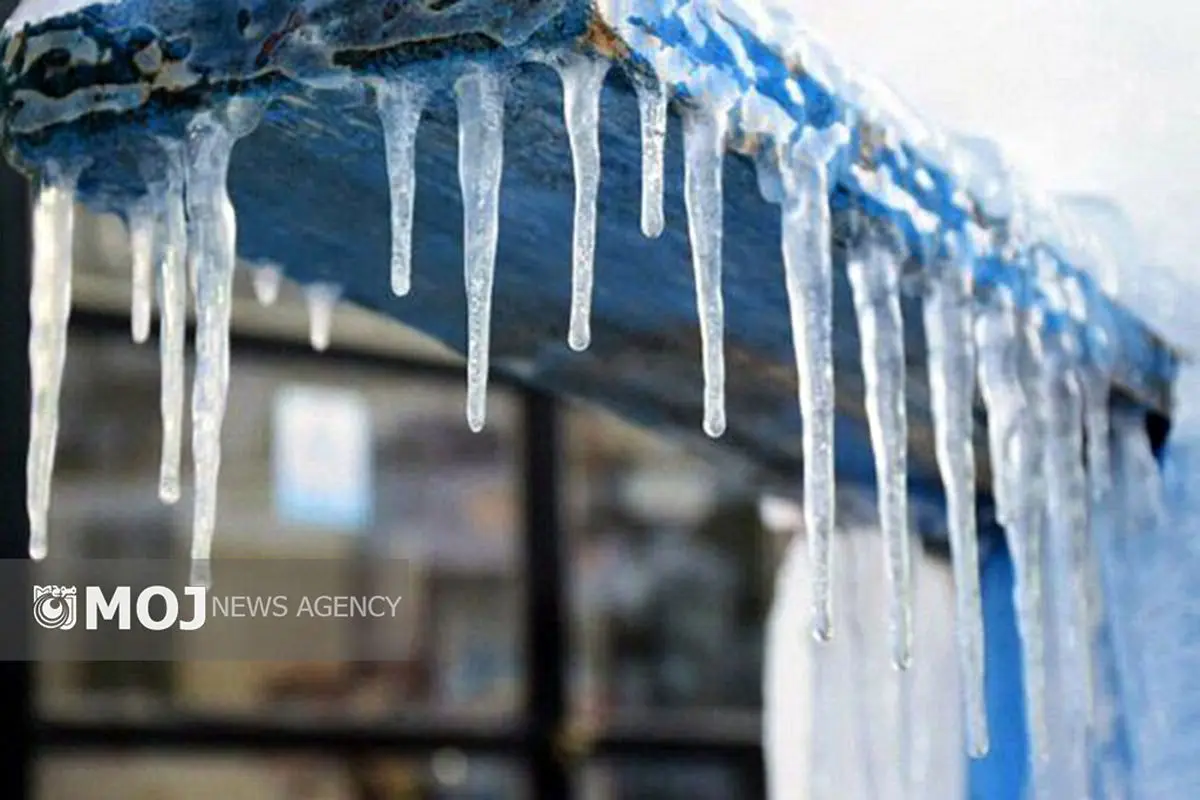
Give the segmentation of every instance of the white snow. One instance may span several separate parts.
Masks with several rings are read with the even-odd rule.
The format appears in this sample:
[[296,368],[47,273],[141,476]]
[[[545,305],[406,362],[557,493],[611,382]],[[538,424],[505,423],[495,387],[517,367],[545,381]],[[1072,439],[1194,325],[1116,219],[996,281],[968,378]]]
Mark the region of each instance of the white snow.
[[91,6],[98,6],[114,3],[118,0],[22,0],[6,22],[4,26],[6,30],[12,30]]

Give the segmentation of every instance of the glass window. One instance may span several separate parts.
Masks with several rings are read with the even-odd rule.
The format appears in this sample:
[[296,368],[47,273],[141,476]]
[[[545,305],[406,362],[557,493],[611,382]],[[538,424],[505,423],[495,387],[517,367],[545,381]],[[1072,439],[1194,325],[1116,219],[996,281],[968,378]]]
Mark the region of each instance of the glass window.
[[[415,576],[404,604],[405,620],[364,621],[361,635],[385,639],[392,661],[355,665],[352,654],[341,664],[189,661],[181,650],[176,661],[40,663],[40,703],[54,714],[179,707],[210,711],[264,711],[281,705],[365,716],[419,712],[492,717],[511,713],[519,706],[523,663],[520,606],[522,579],[517,557],[521,518],[519,403],[503,386],[491,391],[487,430],[473,435],[465,425],[463,382],[395,368],[377,369],[314,357],[239,351],[234,345],[213,563],[219,580],[221,558],[328,558],[364,565],[354,578],[360,585],[382,580],[380,554],[409,561]],[[184,436],[184,497],[171,507],[157,499],[160,440],[158,359],[155,345],[139,347],[111,334],[73,337],[69,350],[51,518],[51,551],[93,557],[186,557],[191,526],[189,431]],[[339,481],[349,467],[344,425],[328,427],[346,403],[368,431],[366,479]],[[315,466],[319,478],[353,496],[321,505],[307,502],[326,487],[304,483],[304,471]],[[298,395],[321,400],[298,411],[288,404]],[[279,467],[280,459],[300,459],[300,472]],[[297,413],[302,424],[280,424],[280,417]],[[300,480],[300,495],[283,484]],[[170,650],[171,636],[156,640]]]
[[754,790],[761,783],[745,769],[737,765],[715,761],[657,761],[646,758],[628,762],[605,762],[592,765],[585,769],[577,780],[577,789],[580,800],[729,800],[733,798],[752,798],[762,796]]
[[188,756],[94,752],[89,754],[47,755],[38,760],[36,799],[41,800],[136,800],[143,797],[158,800],[209,800],[215,796],[235,800],[493,800],[522,800],[530,796],[522,771],[502,761],[472,757],[447,749],[427,758],[404,759],[381,756],[364,756],[349,760],[300,754],[286,755]]
[[599,721],[615,713],[701,709],[758,710],[761,706],[762,639],[772,573],[771,543],[758,521],[756,501],[742,475],[721,471],[644,432],[595,412],[577,409],[568,414],[566,450],[575,632],[575,708],[584,718]]

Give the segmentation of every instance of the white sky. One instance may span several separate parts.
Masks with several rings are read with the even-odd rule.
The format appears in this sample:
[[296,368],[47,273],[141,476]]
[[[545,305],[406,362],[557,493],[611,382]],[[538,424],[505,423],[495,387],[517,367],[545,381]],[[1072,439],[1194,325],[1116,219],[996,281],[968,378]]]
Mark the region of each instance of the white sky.
[[1200,4],[1191,0],[786,0],[772,0],[775,5],[798,4],[802,23],[858,69],[881,76],[931,122],[947,129],[983,135],[998,141],[1018,166],[1045,189],[1102,193],[1115,199],[1132,218],[1150,261],[1200,280],[1200,47]]

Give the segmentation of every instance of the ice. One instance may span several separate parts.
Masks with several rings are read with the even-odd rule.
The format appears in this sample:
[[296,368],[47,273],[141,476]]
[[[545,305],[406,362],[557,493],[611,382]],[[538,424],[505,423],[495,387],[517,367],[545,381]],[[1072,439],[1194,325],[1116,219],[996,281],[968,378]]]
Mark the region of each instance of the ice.
[[641,228],[644,235],[655,239],[662,234],[665,224],[663,205],[663,191],[664,157],[667,128],[668,94],[665,85],[656,79],[643,79],[634,82],[639,105],[642,151],[642,181]]
[[610,61],[571,53],[558,66],[564,89],[564,116],[570,143],[575,179],[575,208],[572,255],[572,300],[570,318],[569,345],[574,351],[586,350],[591,340],[590,319],[594,274],[594,261],[596,238],[596,209],[601,173],[601,158],[599,140],[599,106],[604,80],[610,68]]
[[459,170],[464,212],[464,272],[468,311],[467,379],[468,385],[467,418],[471,431],[481,431],[485,423],[489,362],[491,305],[498,237],[500,185],[503,168],[504,109],[506,82],[504,76],[486,67],[472,65],[455,84],[459,121]]
[[318,282],[304,286],[304,292],[309,315],[311,348],[319,353],[327,350],[330,344],[334,312],[342,291],[339,286],[329,283]]
[[700,324],[704,381],[704,430],[711,437],[721,437],[726,427],[724,388],[725,372],[723,345],[724,311],[721,290],[723,219],[723,161],[727,120],[724,110],[696,108],[684,116],[685,178],[685,196],[696,288],[697,308]]
[[1088,569],[1087,490],[1083,464],[1082,401],[1068,340],[1047,334],[1040,352],[1041,375],[1038,410],[1042,419],[1047,532],[1044,575],[1049,594],[1048,611],[1053,658],[1048,660],[1054,710],[1051,737],[1054,761],[1052,796],[1090,797],[1087,742],[1090,711],[1092,705],[1091,630],[1087,601]]
[[272,262],[256,265],[253,275],[253,289],[257,301],[261,306],[268,307],[273,305],[277,302],[283,276],[282,268]]
[[868,420],[873,445],[879,509],[886,550],[887,575],[890,591],[889,609],[892,660],[899,669],[907,668],[911,659],[911,628],[910,545],[908,528],[907,473],[907,423],[905,385],[904,332],[899,300],[900,257],[887,244],[866,240],[849,258],[847,270],[852,290],[860,334]]
[[161,394],[160,401],[163,435],[158,495],[164,503],[172,504],[178,501],[181,493],[180,469],[186,376],[185,372],[188,275],[187,270],[188,247],[185,196],[185,155],[183,145],[177,141],[159,140],[167,157],[162,205],[163,209],[162,229],[164,239],[161,251],[160,282],[161,292],[160,329]]
[[154,289],[154,261],[156,253],[156,235],[161,215],[159,198],[149,197],[133,206],[129,220],[130,247],[132,256],[132,280],[131,331],[134,342],[141,344],[149,340]]
[[196,115],[188,125],[187,152],[188,162],[186,194],[189,229],[189,255],[196,279],[196,362],[192,401],[193,450],[195,490],[192,553],[192,583],[209,585],[211,577],[209,561],[216,518],[218,482],[221,457],[221,432],[228,392],[230,348],[229,336],[236,249],[236,216],[226,188],[232,145],[256,122],[251,111],[231,105],[225,118],[210,110]]
[[31,372],[31,421],[27,468],[27,505],[31,534],[29,547],[31,559],[44,560],[48,551],[48,515],[59,421],[59,404],[67,344],[67,330],[71,309],[72,262],[75,190],[80,168],[52,162],[47,164],[37,193],[33,211],[32,287],[30,300],[31,326],[29,353]]
[[5,31],[12,31],[25,26],[35,24],[49,18],[63,15],[90,6],[97,6],[115,2],[118,0],[23,0],[5,23],[4,27]]
[[832,533],[835,521],[835,480],[833,452],[834,412],[834,389],[832,351],[832,238],[828,167],[824,161],[809,159],[797,151],[786,158],[782,176],[785,195],[782,211],[782,245],[803,427],[804,471],[804,513],[814,576],[812,630],[818,640],[826,640],[832,635]]
[[385,146],[391,201],[392,244],[391,279],[392,291],[398,296],[407,295],[411,288],[412,249],[412,233],[416,179],[415,162],[415,145],[418,128],[428,94],[427,86],[420,81],[402,76],[376,82],[376,101],[385,136]]
[[984,679],[984,637],[981,605],[975,495],[975,462],[973,438],[976,371],[973,331],[974,324],[971,253],[965,242],[948,241],[949,252],[939,265],[923,304],[937,460],[945,489],[955,583],[957,653],[964,701],[968,752],[975,758],[986,754],[989,748]]
[[1109,395],[1110,377],[1108,371],[1094,368],[1085,371],[1081,378],[1087,451],[1087,471],[1089,488],[1094,501],[1100,502],[1111,488],[1111,475],[1112,469],[1110,447],[1111,427],[1109,405]]
[[1042,527],[1043,507],[1039,497],[1041,478],[1040,427],[1033,423],[1031,397],[1037,388],[1037,376],[1026,340],[1025,328],[1019,326],[1011,298],[1005,295],[984,308],[975,322],[979,385],[987,409],[989,451],[998,519],[1004,528],[1015,571],[1014,598],[1021,648],[1026,720],[1035,774],[1043,772],[1048,755],[1044,656],[1045,644],[1042,617]]

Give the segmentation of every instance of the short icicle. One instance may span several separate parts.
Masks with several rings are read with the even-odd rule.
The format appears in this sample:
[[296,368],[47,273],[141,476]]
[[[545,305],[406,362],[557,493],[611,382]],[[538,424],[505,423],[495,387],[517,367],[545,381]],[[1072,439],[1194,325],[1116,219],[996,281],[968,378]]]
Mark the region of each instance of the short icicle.
[[785,166],[781,173],[786,196],[782,207],[782,247],[798,383],[800,409],[803,420],[804,482],[803,511],[813,573],[812,628],[815,639],[826,641],[832,636],[832,539],[835,520],[835,482],[833,441],[835,413],[835,397],[832,352],[832,304],[833,300],[832,235],[828,167],[823,160],[784,153],[779,159]]
[[148,197],[132,206],[129,218],[129,233],[132,267],[131,328],[133,342],[140,344],[149,340],[154,289],[154,264],[156,245],[156,235],[161,216],[160,198]]
[[1032,358],[1022,332],[1018,327],[1011,296],[983,310],[976,322],[979,386],[987,409],[989,450],[998,520],[1004,528],[1014,567],[1014,602],[1019,633],[1022,643],[1022,666],[1026,721],[1035,776],[1043,771],[1048,753],[1044,657],[1045,645],[1042,606],[1043,585],[1042,574],[1043,509],[1040,501],[1041,463],[1040,433],[1031,412],[1036,384],[1027,365]]
[[664,84],[655,78],[641,78],[634,81],[639,107],[642,152],[641,229],[645,237],[656,238],[662,234],[665,224],[663,205],[665,145],[667,130],[668,93]]
[[575,182],[575,204],[572,255],[572,298],[568,342],[572,350],[583,351],[590,345],[590,319],[594,277],[594,261],[596,240],[597,202],[601,173],[601,158],[599,140],[599,115],[601,91],[611,64],[607,60],[571,53],[557,66],[564,88],[564,118],[570,142]]
[[406,296],[411,289],[412,251],[412,233],[416,179],[415,156],[416,137],[421,117],[428,97],[428,89],[424,84],[414,79],[402,76],[379,81],[376,85],[376,98],[378,111],[385,135],[385,147],[391,202],[392,249],[391,264],[391,285],[393,293],[398,296]]
[[341,294],[340,287],[329,283],[313,283],[305,286],[304,292],[308,309],[310,328],[310,344],[314,351],[321,352],[327,350],[331,342],[331,337],[334,311]]
[[268,263],[257,266],[254,271],[252,279],[255,297],[260,306],[267,307],[272,306],[277,302],[282,281],[283,273],[281,268],[277,265]]
[[724,311],[721,286],[723,227],[723,161],[727,121],[725,113],[718,109],[696,108],[684,118],[685,164],[685,197],[694,271],[698,314],[701,334],[704,381],[704,432],[714,438],[721,436],[726,428],[725,402]]
[[905,389],[904,333],[900,305],[900,257],[886,244],[867,240],[849,259],[848,272],[860,333],[867,413],[874,453],[879,510],[886,551],[887,574],[890,590],[889,608],[893,663],[899,669],[907,668],[911,659],[911,575],[907,493],[907,425]]
[[184,143],[172,140],[159,140],[167,156],[165,195],[163,203],[163,243],[160,266],[161,304],[160,316],[161,412],[163,437],[158,494],[162,503],[173,504],[179,500],[181,493],[181,470],[182,436],[186,386],[186,340],[188,269],[187,223],[184,190],[186,166]]
[[33,209],[32,283],[30,300],[31,326],[29,345],[32,405],[27,463],[27,505],[31,534],[29,546],[30,558],[44,560],[48,551],[48,516],[59,421],[59,405],[67,345],[67,330],[71,309],[75,189],[80,169],[51,162],[41,178]]
[[459,171],[464,213],[464,275],[466,288],[468,320],[467,373],[467,419],[471,431],[481,431],[485,423],[490,350],[490,328],[495,264],[498,240],[500,186],[503,168],[504,107],[507,79],[496,71],[480,65],[472,65],[457,81],[455,87],[459,120]]
[[947,252],[924,298],[923,311],[937,458],[946,494],[949,533],[955,581],[956,611],[956,642],[964,704],[967,750],[972,757],[983,757],[989,748],[984,678],[984,646],[975,501],[974,408],[976,378],[971,254],[964,242],[947,237]]
[[234,270],[236,261],[236,218],[227,188],[230,157],[236,140],[254,125],[231,115],[228,121],[207,110],[193,118],[188,129],[187,213],[190,227],[189,254],[196,280],[196,362],[192,401],[193,449],[195,480],[195,499],[192,550],[192,583],[211,585],[210,558],[216,519],[219,471],[221,459],[221,432],[228,394],[230,350],[230,327]]

